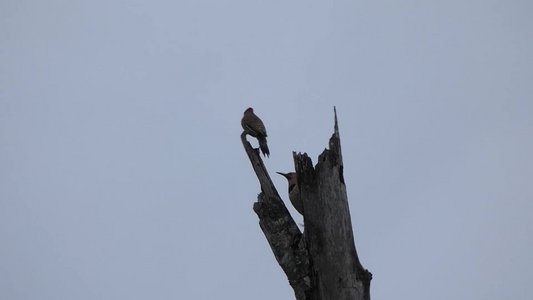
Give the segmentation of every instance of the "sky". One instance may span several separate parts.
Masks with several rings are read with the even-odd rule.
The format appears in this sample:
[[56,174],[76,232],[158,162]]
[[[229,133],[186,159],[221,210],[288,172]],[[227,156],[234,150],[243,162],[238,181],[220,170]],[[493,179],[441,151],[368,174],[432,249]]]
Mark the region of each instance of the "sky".
[[[252,208],[260,188],[239,138],[242,113],[250,105],[265,123],[272,156],[264,161],[282,197],[287,200],[285,179],[273,172],[293,171],[292,151],[307,152],[315,162],[333,132],[333,106],[337,106],[347,189],[357,249],[363,265],[373,273],[372,299],[501,299],[532,300],[533,251],[533,1],[396,1],[254,1],[248,0],[140,1],[4,0],[0,2],[0,299],[294,299],[293,292],[266,242]],[[286,202],[299,224],[303,218]]]

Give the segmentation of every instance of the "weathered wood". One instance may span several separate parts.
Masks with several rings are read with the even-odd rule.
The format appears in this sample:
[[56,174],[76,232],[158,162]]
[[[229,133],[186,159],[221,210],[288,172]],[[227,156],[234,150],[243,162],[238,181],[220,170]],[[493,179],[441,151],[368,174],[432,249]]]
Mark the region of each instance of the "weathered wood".
[[259,181],[262,191],[258,196],[258,200],[254,205],[254,209],[260,220],[259,224],[272,250],[277,261],[287,276],[290,284],[293,288],[297,300],[306,300],[306,291],[310,289],[309,260],[308,253],[301,232],[285,206],[269,176],[257,149],[253,149],[249,142],[246,141],[246,135],[243,131],[241,138],[244,147]]
[[306,154],[299,154],[293,153],[304,209],[305,239],[310,255],[312,274],[312,299],[332,299],[341,300],[370,299],[369,290],[371,274],[363,268],[358,258],[355,246],[345,184],[343,174],[343,165],[336,111],[334,132],[329,142],[329,149],[325,149],[318,159],[317,165],[313,168],[311,160]]
[[261,227],[278,262],[286,274],[298,300],[369,300],[372,274],[361,265],[356,251],[343,173],[343,165],[336,110],[334,132],[329,142],[329,147],[319,156],[317,165],[313,167],[311,160],[307,155],[293,152],[294,161],[303,204],[305,231],[303,236],[284,204],[274,186],[258,153],[246,140],[246,133],[241,134],[241,139],[260,183],[262,192],[258,195],[258,201],[254,205],[254,210],[259,217]]

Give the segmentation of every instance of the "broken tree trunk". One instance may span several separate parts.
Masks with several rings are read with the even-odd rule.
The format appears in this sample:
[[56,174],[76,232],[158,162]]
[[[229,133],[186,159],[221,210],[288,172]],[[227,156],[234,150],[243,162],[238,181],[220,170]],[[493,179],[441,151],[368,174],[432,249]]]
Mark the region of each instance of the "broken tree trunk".
[[258,200],[253,207],[260,220],[260,226],[278,262],[287,276],[298,300],[370,300],[371,273],[362,266],[358,258],[355,246],[345,184],[343,176],[343,166],[336,111],[334,133],[330,139],[329,146],[319,157],[317,165],[313,167],[311,160],[306,154],[293,154],[300,192],[303,200],[305,233],[303,235],[289,213],[273,184],[258,153],[246,140],[245,133],[241,134],[241,139],[260,183],[262,192],[258,195]]

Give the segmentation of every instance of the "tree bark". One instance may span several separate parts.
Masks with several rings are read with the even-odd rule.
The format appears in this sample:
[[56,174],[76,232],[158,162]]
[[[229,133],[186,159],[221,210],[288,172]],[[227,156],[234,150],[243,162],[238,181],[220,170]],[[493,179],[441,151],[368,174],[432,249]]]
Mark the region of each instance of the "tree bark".
[[246,133],[241,133],[241,139],[260,183],[262,192],[258,196],[258,201],[253,205],[260,221],[260,226],[279,264],[287,276],[298,300],[369,300],[372,274],[361,265],[356,251],[343,173],[343,166],[336,110],[334,132],[329,142],[329,147],[319,157],[317,165],[313,167],[311,160],[307,155],[293,152],[294,161],[304,209],[304,221],[305,231],[303,235],[289,213],[271,180],[257,150],[252,148],[246,140]]

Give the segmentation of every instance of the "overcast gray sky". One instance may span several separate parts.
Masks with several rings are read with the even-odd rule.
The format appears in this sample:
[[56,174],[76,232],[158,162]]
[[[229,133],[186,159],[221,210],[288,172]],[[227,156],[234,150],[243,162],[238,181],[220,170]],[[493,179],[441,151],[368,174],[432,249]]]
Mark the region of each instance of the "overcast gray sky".
[[286,180],[272,172],[293,170],[292,151],[307,152],[315,161],[333,131],[332,105],[337,105],[345,166],[345,174],[357,247],[362,263],[374,273],[371,290],[373,299],[499,299],[532,300],[530,283],[533,273],[533,1],[219,1],[38,1],[4,0],[0,2],[0,299],[293,299],[293,293],[262,234],[252,207],[260,188],[239,140],[241,113],[251,105],[267,126],[271,156],[265,162],[281,194],[286,197]]

